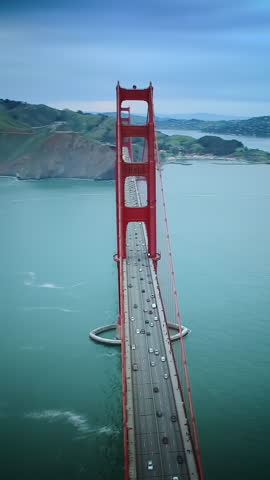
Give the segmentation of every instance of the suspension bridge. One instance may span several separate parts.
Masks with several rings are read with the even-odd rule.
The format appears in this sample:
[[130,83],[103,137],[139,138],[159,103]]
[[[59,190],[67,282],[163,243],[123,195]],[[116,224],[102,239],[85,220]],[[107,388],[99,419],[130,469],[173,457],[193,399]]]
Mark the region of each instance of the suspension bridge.
[[[116,153],[116,197],[117,253],[114,257],[118,265],[119,309],[118,323],[96,329],[89,334],[92,339],[110,344],[121,344],[122,362],[124,457],[125,480],[203,480],[204,478],[185,350],[184,337],[189,331],[181,322],[166,210],[155,123],[152,85],[145,89],[126,89],[117,84]],[[146,102],[148,110],[144,125],[132,125],[130,107],[125,104],[132,101]],[[133,154],[133,137],[144,139],[144,148],[140,162]],[[118,339],[105,339],[98,334],[116,327]]]

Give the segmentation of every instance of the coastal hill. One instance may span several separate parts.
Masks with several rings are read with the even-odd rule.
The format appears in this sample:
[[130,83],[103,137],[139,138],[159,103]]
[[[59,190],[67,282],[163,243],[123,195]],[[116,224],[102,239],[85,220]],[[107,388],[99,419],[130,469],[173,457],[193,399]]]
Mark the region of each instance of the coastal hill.
[[191,130],[198,130],[203,132],[219,134],[229,134],[262,137],[270,137],[270,116],[264,116],[260,117],[256,117],[244,120],[232,120],[208,121],[196,119],[185,120],[183,119],[167,119],[157,118],[157,127],[161,129]]
[[[80,111],[74,112],[68,109],[60,110],[44,105],[34,105],[23,102],[5,99],[0,101],[0,175],[12,175],[22,179],[32,178],[37,179],[54,177],[104,179],[114,179],[115,152],[115,119],[103,114],[85,114]],[[158,139],[162,162],[182,159],[184,155],[214,155],[223,157],[244,159],[251,161],[270,162],[270,154],[256,150],[247,149],[242,143],[236,140],[228,141],[215,136],[205,136],[197,140],[192,137],[177,135],[169,136],[158,131]],[[134,159],[140,160],[143,151],[144,140],[140,138],[133,138]]]
[[[253,117],[248,119],[230,120],[205,120],[196,118],[164,118],[157,116],[156,119],[156,125],[158,129],[165,130],[198,130],[207,133],[239,135],[261,137],[270,137],[270,116]],[[132,115],[132,123],[137,124],[144,124],[144,119],[142,115]],[[105,115],[115,117],[117,113],[113,112],[106,112]]]

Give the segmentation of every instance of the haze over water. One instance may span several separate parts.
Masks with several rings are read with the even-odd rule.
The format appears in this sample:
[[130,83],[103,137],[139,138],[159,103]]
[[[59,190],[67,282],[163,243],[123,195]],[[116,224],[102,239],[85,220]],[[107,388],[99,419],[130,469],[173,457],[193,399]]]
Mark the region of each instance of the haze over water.
[[[0,178],[1,265],[0,278],[1,291],[0,400],[1,470],[7,480],[71,480],[84,479],[117,480],[123,478],[121,380],[120,349],[96,345],[87,338],[90,329],[116,320],[118,311],[116,265],[112,257],[115,252],[115,200],[114,183],[69,180],[20,181],[10,178]],[[269,375],[270,315],[270,232],[269,219],[270,197],[270,165],[233,165],[203,160],[187,165],[167,165],[163,171],[169,223],[183,321],[193,332],[185,339],[206,480],[251,480],[268,477],[268,442],[270,431],[269,407],[270,397]]]

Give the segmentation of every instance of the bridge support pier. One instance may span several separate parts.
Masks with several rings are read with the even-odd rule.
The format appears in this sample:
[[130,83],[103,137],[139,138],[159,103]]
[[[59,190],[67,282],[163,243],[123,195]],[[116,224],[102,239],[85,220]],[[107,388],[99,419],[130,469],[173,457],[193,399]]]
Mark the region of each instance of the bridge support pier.
[[[96,328],[89,333],[89,338],[98,343],[106,345],[121,345],[121,327],[118,323],[114,323],[109,325]],[[171,341],[175,341],[180,339],[179,327],[175,324],[168,323],[169,330],[176,330],[178,333],[169,336]],[[114,339],[107,338],[99,336],[100,333],[115,330],[116,334]],[[182,325],[182,336],[188,335],[191,331],[186,327]]]

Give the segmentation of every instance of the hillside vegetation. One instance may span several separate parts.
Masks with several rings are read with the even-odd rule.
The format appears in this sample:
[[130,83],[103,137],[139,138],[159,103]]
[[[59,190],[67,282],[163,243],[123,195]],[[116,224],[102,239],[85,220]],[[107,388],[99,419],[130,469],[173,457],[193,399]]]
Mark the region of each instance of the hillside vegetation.
[[25,123],[18,121],[12,116],[4,111],[0,111],[0,132],[12,131],[17,130],[19,131],[24,130],[31,130],[31,127]]
[[[60,110],[44,105],[34,105],[6,99],[0,101],[0,174],[16,175],[20,178],[46,178],[50,176],[76,176],[82,178],[114,178],[115,144],[115,118],[100,114],[85,114],[68,110]],[[162,161],[166,161],[170,158],[178,159],[186,155],[212,155],[245,159],[249,161],[270,162],[270,154],[256,150],[247,149],[242,143],[236,140],[227,141],[215,136],[204,136],[197,140],[189,136],[174,135],[169,136],[158,131],[158,141]],[[144,138],[133,138],[134,159],[140,162],[144,148]],[[221,122],[212,122],[216,124]],[[137,121],[141,120],[140,116]]]
[[161,129],[198,130],[204,132],[222,134],[228,134],[263,137],[270,137],[270,116],[263,116],[261,117],[256,117],[245,120],[209,121],[194,119],[189,120],[167,119],[157,119],[157,127]]

